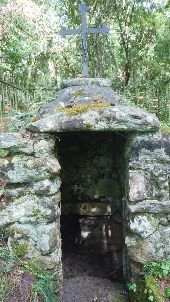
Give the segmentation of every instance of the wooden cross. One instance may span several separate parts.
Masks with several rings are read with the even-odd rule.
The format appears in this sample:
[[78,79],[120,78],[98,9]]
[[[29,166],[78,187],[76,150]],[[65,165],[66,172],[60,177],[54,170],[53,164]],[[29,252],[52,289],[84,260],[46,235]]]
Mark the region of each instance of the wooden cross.
[[87,34],[92,33],[92,34],[96,34],[100,33],[102,34],[106,34],[111,30],[107,27],[109,26],[104,25],[100,28],[88,28],[87,25],[87,18],[86,14],[89,10],[89,8],[90,7],[86,6],[82,1],[79,6],[79,11],[81,15],[81,28],[75,29],[70,29],[62,28],[59,33],[61,36],[65,37],[68,35],[72,35],[81,34],[82,40],[82,51],[83,65],[83,69],[82,74],[84,77],[88,77],[88,71],[87,52]]

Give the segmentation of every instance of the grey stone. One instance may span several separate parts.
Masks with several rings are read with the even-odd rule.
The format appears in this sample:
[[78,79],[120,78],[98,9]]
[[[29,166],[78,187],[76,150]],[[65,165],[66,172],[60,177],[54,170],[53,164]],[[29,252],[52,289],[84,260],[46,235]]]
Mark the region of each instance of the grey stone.
[[19,153],[32,154],[34,153],[33,144],[33,140],[23,137],[22,134],[18,133],[4,133],[0,134],[0,156],[2,151],[1,150],[6,150],[7,154],[13,153],[11,154]]
[[12,235],[11,238],[11,243],[12,241],[16,242],[17,239],[19,243],[22,240],[29,242],[30,249],[29,254],[32,253],[32,249],[36,249],[42,254],[40,255],[45,255],[53,252],[57,249],[56,248],[60,247],[60,230],[59,223],[55,222],[54,222],[46,224],[47,223],[39,223],[35,225],[33,224],[27,224],[15,223],[11,226],[8,229],[8,233]]
[[13,127],[15,131],[21,131],[25,128],[26,124],[28,124],[31,120],[34,115],[34,114],[35,113],[27,111],[29,112],[16,112],[11,118],[11,123],[12,129]]
[[44,255],[48,254],[55,251],[58,246],[60,247],[60,239],[61,241],[60,234],[60,228],[59,224],[55,223],[50,224],[42,225],[38,228],[35,235],[34,236],[34,240],[36,243],[37,249],[40,250],[41,254]]
[[[135,164],[139,159],[139,163],[141,159],[141,153],[142,155],[142,159],[146,161],[145,164],[149,164],[150,161],[150,163],[155,162],[155,159],[158,159],[160,163],[166,162],[168,160],[169,162],[170,154],[170,135],[167,135],[163,134],[159,131],[155,133],[149,133],[145,134],[145,133],[139,135],[137,134],[132,138],[131,143],[129,146],[130,147],[131,157],[131,165]],[[168,154],[169,158],[167,156]]]
[[43,137],[38,140],[35,140],[34,143],[34,148],[35,156],[38,157],[48,156],[54,153],[55,143],[56,143],[56,139],[53,135],[53,137],[46,134],[44,134]]
[[24,132],[22,133],[1,133],[0,136],[0,157],[3,157],[11,155],[20,154],[33,155],[37,157],[41,157],[44,155],[51,154],[55,146],[55,138],[47,134],[35,134],[28,132]]
[[170,201],[168,200],[160,202],[161,201],[155,200],[144,200],[146,201],[142,201],[135,204],[132,204],[128,205],[128,207],[131,213],[151,213],[155,214],[160,213],[170,213]]
[[110,88],[97,86],[93,85],[86,85],[82,86],[74,86],[65,88],[59,91],[57,98],[48,102],[41,107],[38,112],[37,116],[38,120],[40,118],[47,117],[54,114],[64,108],[68,106],[72,106],[76,104],[82,105],[85,104],[94,103],[92,104],[97,104],[97,102],[104,102],[109,105],[109,104],[113,106],[116,104],[121,103],[123,102],[120,96],[119,96],[112,90]]
[[110,87],[111,85],[111,81],[109,79],[103,78],[76,78],[74,79],[70,79],[62,81],[61,86],[62,88],[66,87],[75,86],[90,85],[94,85],[104,87]]
[[142,214],[144,215],[138,215],[130,219],[129,224],[129,228],[132,233],[140,235],[142,238],[146,238],[155,232],[155,230],[157,230],[159,224],[159,220],[158,218],[148,214],[146,215]]
[[[143,175],[143,180],[139,180],[139,184],[136,177],[131,177],[129,181],[130,185],[130,192],[133,196],[134,189],[139,186],[141,191],[140,193],[143,200],[159,200],[163,201],[165,200],[169,200],[169,186],[170,164],[170,139],[166,136],[162,135],[159,131],[158,133],[148,134],[149,135],[143,134],[134,136],[131,140],[129,147],[127,150],[127,156],[129,153],[129,164],[130,174]],[[136,196],[136,201],[134,195],[133,202],[136,202],[142,200],[141,198]]]
[[145,175],[144,171],[131,171],[130,169],[129,174],[129,201],[132,202],[141,200],[145,198],[146,186],[145,179]]
[[57,249],[50,254],[48,255],[41,255],[38,257],[38,261],[39,265],[43,266],[45,269],[49,269],[50,270],[55,269],[55,270],[57,274],[57,278],[61,281],[62,276],[61,261],[61,249],[59,246]]
[[29,188],[30,192],[39,195],[52,195],[58,192],[60,188],[61,184],[61,182],[60,178],[56,178],[51,180],[47,179],[43,180],[39,182],[36,182],[31,185],[33,186]]
[[165,217],[161,217],[159,221],[161,225],[168,226],[169,224],[168,219]]
[[158,119],[154,115],[147,112],[138,108],[130,108],[124,105],[116,105],[115,107],[111,107],[102,109],[91,110],[85,113],[79,114],[74,116],[70,116],[63,112],[59,112],[45,118],[43,118],[27,126],[27,128],[32,131],[43,132],[55,132],[84,130],[88,131],[91,130],[95,130],[102,131],[100,130],[119,131],[136,131],[140,132],[155,131],[159,128],[159,124]]
[[49,196],[54,194],[58,192],[60,188],[61,184],[61,181],[59,177],[57,179],[57,177],[54,179],[47,179],[37,182],[28,183],[20,184],[20,187],[16,188],[2,188],[0,191],[0,196],[3,196],[3,202],[1,199],[1,210],[6,208],[7,204],[11,202],[12,202],[13,198],[17,198],[23,196],[23,191],[24,193],[24,195],[34,194],[44,196]]
[[13,199],[13,202],[6,206],[6,208],[0,211],[0,226],[4,227],[5,226],[10,224],[11,223],[18,222],[25,223],[30,222],[53,221],[57,218],[60,213],[60,208],[59,210],[58,204],[60,200],[60,193],[54,195],[45,197],[39,197],[35,195],[29,195],[23,196],[19,198]]
[[154,232],[147,238],[143,240],[141,240],[141,238],[136,235],[137,236],[130,236],[126,237],[126,243],[128,255],[130,259],[130,261],[138,263],[145,264],[151,261],[160,261],[164,259],[170,255],[170,227],[162,227]]
[[26,183],[45,179],[53,175],[57,175],[58,174],[60,170],[60,166],[57,159],[55,157],[49,156],[47,161],[45,158],[37,158],[30,156],[25,156],[17,155],[19,156],[15,156],[12,158],[0,159],[0,166],[1,170],[0,174],[7,183]]

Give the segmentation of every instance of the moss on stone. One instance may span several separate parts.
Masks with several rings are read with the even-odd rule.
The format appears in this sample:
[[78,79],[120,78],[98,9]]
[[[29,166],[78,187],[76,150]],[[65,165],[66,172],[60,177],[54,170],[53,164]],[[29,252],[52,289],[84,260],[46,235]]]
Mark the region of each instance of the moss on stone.
[[101,100],[97,100],[96,102],[84,104],[76,104],[71,107],[59,107],[55,110],[59,112],[64,112],[70,116],[74,116],[79,114],[81,113],[85,113],[91,110],[95,110],[104,109],[110,106],[109,105],[106,101]]
[[170,126],[166,125],[162,125],[161,128],[162,132],[170,134]]
[[79,96],[83,96],[84,92],[84,90],[82,89],[77,89],[73,91],[73,97],[75,98]]
[[26,252],[27,253],[29,249],[29,244],[26,242],[22,242],[24,243],[15,243],[12,245],[13,251],[14,254],[19,258],[25,256]]
[[87,130],[88,129],[90,130],[93,129],[92,125],[90,124],[85,124]]
[[43,215],[40,209],[38,208],[34,208],[32,211],[32,215],[33,215],[36,221],[38,221],[42,219],[43,217]]
[[0,149],[0,157],[6,157],[9,153],[9,151],[5,149]]
[[4,207],[1,203],[0,206],[0,211],[4,210]]

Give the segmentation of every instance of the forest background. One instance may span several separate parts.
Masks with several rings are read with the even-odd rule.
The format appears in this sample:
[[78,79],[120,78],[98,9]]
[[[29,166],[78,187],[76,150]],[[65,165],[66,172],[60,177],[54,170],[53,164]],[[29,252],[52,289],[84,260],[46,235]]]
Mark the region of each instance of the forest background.
[[[81,74],[82,64],[81,52],[82,53],[80,36],[70,36],[64,39],[59,35],[59,31],[62,26],[72,28],[79,28],[81,20],[78,9],[79,0],[0,0],[0,99],[1,127],[4,122],[4,116],[10,116],[17,112],[34,112],[43,102],[55,97],[57,88],[63,79],[73,78]],[[125,97],[127,103],[138,104],[153,112],[156,103],[156,112],[162,123],[169,124],[170,82],[170,0],[86,0],[86,4],[91,7],[88,16],[88,26],[98,27],[107,24],[111,30],[109,34],[104,36],[99,34],[93,35],[88,35],[88,58],[91,77],[109,77],[112,81],[113,89]]]

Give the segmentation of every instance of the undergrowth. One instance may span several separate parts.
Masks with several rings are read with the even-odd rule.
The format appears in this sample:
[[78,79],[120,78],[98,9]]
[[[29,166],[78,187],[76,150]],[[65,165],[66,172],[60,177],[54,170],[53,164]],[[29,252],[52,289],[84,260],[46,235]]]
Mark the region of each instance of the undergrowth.
[[143,276],[139,279],[137,283],[132,283],[128,284],[129,289],[131,296],[131,301],[134,302],[168,302],[170,297],[170,260],[168,259],[163,260],[165,261],[157,262],[151,262],[144,266]]
[[[20,258],[14,253],[10,251],[7,245],[4,232],[0,228],[0,302],[8,302],[11,297],[19,297],[22,301],[37,302],[57,302],[57,296],[56,292],[57,288],[57,282],[55,278],[54,274],[39,266],[36,261],[30,261]],[[23,299],[22,297],[26,297]]]

